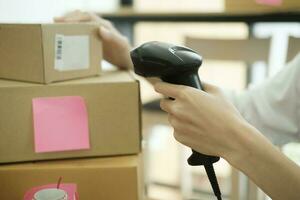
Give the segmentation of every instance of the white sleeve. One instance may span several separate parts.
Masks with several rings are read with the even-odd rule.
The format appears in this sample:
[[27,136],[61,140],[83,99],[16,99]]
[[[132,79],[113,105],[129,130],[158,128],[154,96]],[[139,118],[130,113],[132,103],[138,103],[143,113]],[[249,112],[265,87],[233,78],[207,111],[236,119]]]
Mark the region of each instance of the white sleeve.
[[293,141],[300,141],[300,53],[293,60],[273,77],[267,80],[262,84],[249,90],[244,91],[240,94],[231,96],[231,99],[244,118],[251,124],[254,126],[275,144],[280,146]]

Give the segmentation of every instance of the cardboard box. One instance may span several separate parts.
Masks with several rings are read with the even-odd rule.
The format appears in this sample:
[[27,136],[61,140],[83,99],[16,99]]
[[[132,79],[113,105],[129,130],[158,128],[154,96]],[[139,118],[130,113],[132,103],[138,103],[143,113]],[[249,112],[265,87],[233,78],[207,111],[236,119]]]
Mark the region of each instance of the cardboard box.
[[[139,83],[127,72],[111,72],[102,76],[50,84],[46,85],[30,83],[0,80],[0,163],[5,163],[25,161],[44,160],[81,157],[106,156],[136,154],[140,152],[141,135]],[[40,153],[35,153],[32,106],[32,99],[36,97],[56,97],[59,96],[81,96],[84,100],[87,107],[90,143],[91,148],[86,150]]]
[[62,183],[73,183],[77,184],[77,189],[80,199],[85,200],[139,200],[143,199],[143,188],[142,167],[141,158],[138,156],[125,156],[123,157],[72,160],[30,163],[25,164],[5,165],[0,166],[0,199],[21,200],[26,192],[28,190],[34,187],[44,185],[56,183],[59,177],[62,177]]
[[100,63],[102,55],[102,48],[100,39],[98,35],[98,29],[96,24],[0,24],[0,78],[33,82],[40,83],[48,83],[72,79],[91,76],[99,75],[100,71]]
[[300,5],[299,0],[284,0],[280,1],[258,0],[225,0],[225,9],[226,13],[248,14],[257,13],[279,12],[283,12],[300,11]]

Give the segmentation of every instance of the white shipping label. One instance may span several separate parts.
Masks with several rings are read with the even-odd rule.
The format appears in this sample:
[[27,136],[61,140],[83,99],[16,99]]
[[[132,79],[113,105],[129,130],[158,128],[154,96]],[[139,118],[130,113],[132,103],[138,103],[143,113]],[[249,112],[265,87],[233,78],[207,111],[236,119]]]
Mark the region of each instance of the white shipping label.
[[90,65],[89,61],[90,55],[90,46],[89,35],[67,36],[59,34],[55,34],[55,59],[54,68],[59,71],[64,71],[77,70],[88,69]]

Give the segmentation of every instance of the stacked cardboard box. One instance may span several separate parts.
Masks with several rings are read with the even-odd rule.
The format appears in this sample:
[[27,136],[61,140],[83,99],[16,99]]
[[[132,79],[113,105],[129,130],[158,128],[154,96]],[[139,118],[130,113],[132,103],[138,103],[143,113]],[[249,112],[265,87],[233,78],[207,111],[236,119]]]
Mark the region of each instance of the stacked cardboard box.
[[[59,177],[63,178],[59,189],[67,191],[68,199],[80,199],[96,200],[100,199],[111,200],[120,199],[127,200],[138,200],[143,198],[140,154],[141,146],[140,101],[139,84],[128,72],[117,72],[103,73],[99,77],[101,56],[101,42],[97,34],[97,26],[92,24],[28,24],[24,25],[12,24],[1,24],[0,32],[0,98],[0,199],[21,200],[33,199],[30,192],[34,191],[38,192],[50,188],[57,190],[55,186]],[[68,194],[72,187],[77,196],[72,197]]]
[[20,200],[28,189],[41,185],[45,185],[57,180],[57,177],[62,176],[65,183],[76,183],[79,196],[83,200],[114,200],[118,199],[135,200],[140,200],[142,195],[141,181],[140,162],[138,156],[128,156],[109,158],[100,158],[73,160],[69,160],[45,162],[41,162],[22,164],[6,165],[0,167],[0,184],[1,188],[0,199]]

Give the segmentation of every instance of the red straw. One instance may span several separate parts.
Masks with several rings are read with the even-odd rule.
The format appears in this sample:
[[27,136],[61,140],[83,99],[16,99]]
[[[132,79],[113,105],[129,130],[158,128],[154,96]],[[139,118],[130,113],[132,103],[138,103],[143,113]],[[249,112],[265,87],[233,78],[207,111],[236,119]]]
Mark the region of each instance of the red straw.
[[76,200],[79,200],[79,196],[77,192],[75,192],[75,194]]
[[59,179],[57,185],[57,189],[59,189],[62,179],[62,177],[59,177]]

